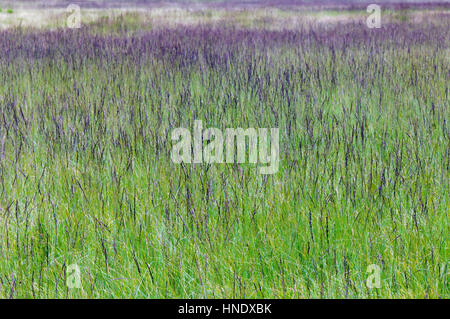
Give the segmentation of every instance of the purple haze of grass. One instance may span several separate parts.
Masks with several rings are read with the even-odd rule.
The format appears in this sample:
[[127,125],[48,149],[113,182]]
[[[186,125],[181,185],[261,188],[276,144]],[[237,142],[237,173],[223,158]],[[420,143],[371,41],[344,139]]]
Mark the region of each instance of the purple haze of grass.
[[104,60],[127,58],[137,62],[146,57],[153,57],[182,65],[191,65],[197,63],[201,56],[209,66],[226,66],[229,61],[259,51],[279,46],[310,48],[325,48],[344,51],[348,48],[365,48],[370,51],[378,51],[380,46],[387,43],[395,44],[398,49],[424,44],[442,48],[446,46],[448,35],[448,29],[429,24],[419,29],[407,24],[385,24],[380,30],[370,30],[362,23],[347,23],[334,28],[320,27],[313,30],[288,30],[280,31],[258,30],[249,30],[221,27],[210,28],[202,26],[168,29],[156,29],[133,37],[119,36],[101,36],[90,33],[88,29],[74,30],[62,30],[42,32],[23,32],[19,30],[8,30],[0,32],[0,60],[9,61],[19,58],[30,60],[61,57],[66,60],[93,58]]
[[[275,7],[285,9],[310,9],[333,10],[339,9],[354,10],[364,10],[367,6],[374,2],[369,0],[351,0],[347,1],[331,0],[234,0],[228,1],[202,0],[198,1],[186,0],[177,0],[169,2],[158,0],[127,0],[123,1],[117,0],[105,0],[101,1],[85,0],[66,0],[46,1],[21,0],[6,3],[11,6],[22,5],[28,8],[64,8],[71,4],[76,4],[83,8],[94,9],[133,8],[145,8],[178,7],[188,9],[202,9],[206,8],[215,9],[247,9]],[[449,5],[447,1],[432,0],[428,1],[418,0],[378,0],[376,3],[390,9],[418,9],[442,7],[448,7]]]

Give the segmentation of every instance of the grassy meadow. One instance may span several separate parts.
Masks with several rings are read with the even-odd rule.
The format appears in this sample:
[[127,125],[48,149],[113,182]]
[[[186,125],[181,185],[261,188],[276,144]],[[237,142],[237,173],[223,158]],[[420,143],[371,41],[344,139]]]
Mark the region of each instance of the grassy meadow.
[[[365,25],[366,10],[307,14],[294,11],[262,11],[262,17],[242,10],[236,15],[223,8],[191,12],[189,23],[167,25],[147,12],[127,12],[84,21],[80,30],[59,26],[14,26],[0,30],[0,298],[449,298],[449,235],[450,105],[450,21],[447,9],[425,11],[392,10],[385,14],[380,29],[370,29]],[[174,164],[171,159],[171,130],[182,127],[192,130],[195,120],[203,120],[203,127],[230,128],[254,128],[277,127],[280,131],[280,165],[276,175],[260,175],[255,164]],[[67,266],[75,264],[81,269],[81,288],[67,287]],[[367,268],[374,264],[380,267],[381,287],[369,289]],[[293,26],[291,18],[302,14],[308,17]]]

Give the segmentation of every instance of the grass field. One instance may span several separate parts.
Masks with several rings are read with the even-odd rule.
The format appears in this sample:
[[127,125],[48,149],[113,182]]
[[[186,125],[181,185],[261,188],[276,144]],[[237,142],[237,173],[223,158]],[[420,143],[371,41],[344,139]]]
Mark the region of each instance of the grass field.
[[[261,11],[263,16],[214,8],[207,11],[191,12],[189,23],[168,25],[147,11],[100,15],[77,30],[56,25],[8,26],[0,34],[0,298],[449,298],[448,263],[449,259],[450,81],[450,22],[448,9],[392,10],[383,15],[381,29],[368,29],[365,10],[306,13],[285,10]],[[192,130],[195,120],[202,120],[204,127],[229,128],[280,128],[279,172],[271,175],[260,175],[255,164],[177,164],[171,161],[171,131],[180,127]],[[381,282],[379,289],[367,286],[369,265],[379,266]],[[71,288],[66,284],[72,264],[80,268],[81,288]],[[291,25],[294,18],[302,23]]]

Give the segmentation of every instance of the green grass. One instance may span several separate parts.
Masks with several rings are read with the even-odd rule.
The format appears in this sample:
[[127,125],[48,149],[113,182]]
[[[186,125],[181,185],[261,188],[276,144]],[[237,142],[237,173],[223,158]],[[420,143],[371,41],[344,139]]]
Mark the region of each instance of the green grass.
[[[196,63],[186,67],[167,59],[149,55],[139,63],[124,54],[120,59],[108,61],[95,57],[72,56],[73,60],[46,58],[31,61],[20,56],[0,63],[1,138],[5,136],[3,159],[0,164],[0,296],[19,298],[179,298],[228,297],[251,298],[448,298],[449,126],[449,67],[444,50],[425,44],[403,47],[386,41],[375,55],[364,46],[332,51],[328,46],[276,46],[249,54],[241,46],[226,71]],[[202,119],[205,127],[280,127],[281,160],[279,173],[268,176],[258,175],[255,165],[178,165],[170,162],[170,131],[176,127],[192,128],[193,120]],[[82,289],[68,289],[65,284],[66,266],[76,263],[81,267]],[[373,263],[381,267],[382,288],[366,288],[367,267]],[[111,31],[126,33],[127,18],[120,18]],[[249,66],[255,66],[255,76],[249,78]],[[105,30],[92,26],[93,32],[103,34]],[[19,32],[10,36],[25,37]]]

